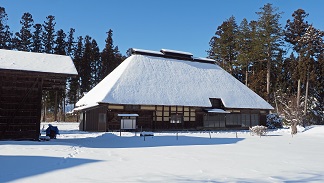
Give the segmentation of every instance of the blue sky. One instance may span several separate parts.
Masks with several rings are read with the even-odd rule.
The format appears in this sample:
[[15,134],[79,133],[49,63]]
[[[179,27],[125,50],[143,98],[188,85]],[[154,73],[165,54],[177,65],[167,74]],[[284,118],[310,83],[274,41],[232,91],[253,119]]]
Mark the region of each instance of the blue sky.
[[0,6],[5,7],[9,18],[8,23],[12,32],[18,32],[21,26],[19,22],[24,12],[28,12],[32,14],[35,23],[43,23],[47,15],[54,15],[56,20],[56,30],[62,29],[67,33],[71,27],[76,29],[75,37],[89,35],[97,41],[102,51],[106,37],[106,32],[111,28],[114,32],[113,38],[114,45],[119,47],[120,52],[125,55],[127,48],[138,48],[158,51],[163,48],[184,51],[193,53],[197,57],[206,57],[210,39],[214,34],[218,26],[232,15],[235,17],[238,24],[246,17],[249,21],[258,19],[256,12],[267,3],[271,3],[274,7],[278,7],[280,12],[284,12],[281,21],[283,28],[287,19],[292,19],[291,14],[300,7],[310,14],[307,19],[309,23],[313,23],[316,28],[324,30],[324,1],[320,0],[270,0],[266,1],[262,0],[91,0],[10,0],[0,0]]

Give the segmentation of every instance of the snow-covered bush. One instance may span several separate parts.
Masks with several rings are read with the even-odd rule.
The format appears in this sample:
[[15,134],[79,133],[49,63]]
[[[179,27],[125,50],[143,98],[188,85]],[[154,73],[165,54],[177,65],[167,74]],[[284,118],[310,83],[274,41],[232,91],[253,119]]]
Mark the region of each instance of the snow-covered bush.
[[267,127],[265,126],[254,126],[250,128],[250,131],[253,136],[254,134],[260,136],[265,135],[267,132]]
[[[284,92],[280,90],[279,90],[275,92],[275,94],[276,100],[278,104],[278,111],[282,117],[283,118],[282,123],[285,126],[290,126],[292,122],[292,120],[297,120],[299,124],[302,122],[303,106],[302,102],[299,103],[301,104],[297,106],[296,96],[290,96]],[[299,101],[303,101],[302,97]]]
[[266,124],[269,129],[282,128],[283,126],[283,119],[281,117],[280,118],[278,114],[274,113],[270,114],[269,115],[268,113],[267,118]]

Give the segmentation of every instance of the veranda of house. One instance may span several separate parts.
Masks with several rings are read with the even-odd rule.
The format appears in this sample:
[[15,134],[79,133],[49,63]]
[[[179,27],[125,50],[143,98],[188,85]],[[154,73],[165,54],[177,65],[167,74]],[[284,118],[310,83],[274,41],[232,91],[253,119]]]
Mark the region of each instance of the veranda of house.
[[151,105],[116,105],[110,104],[108,105],[102,105],[99,107],[84,111],[80,113],[80,130],[91,131],[111,131],[120,130],[121,126],[121,118],[118,114],[137,114],[139,117],[128,117],[131,118],[135,118],[136,122],[137,130],[150,130],[154,131],[169,130],[209,130],[218,129],[222,130],[227,129],[248,129],[248,127],[259,125],[265,125],[266,117],[268,110],[234,109],[227,110],[221,113],[210,112],[206,109],[199,107],[175,106]]

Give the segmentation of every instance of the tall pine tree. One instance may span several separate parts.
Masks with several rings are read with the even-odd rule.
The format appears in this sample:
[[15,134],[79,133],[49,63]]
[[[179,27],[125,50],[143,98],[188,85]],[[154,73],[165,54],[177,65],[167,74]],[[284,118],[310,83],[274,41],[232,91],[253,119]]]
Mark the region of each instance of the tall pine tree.
[[271,69],[273,62],[275,62],[278,55],[282,50],[283,42],[283,32],[281,26],[279,22],[282,13],[277,12],[278,8],[272,6],[272,4],[268,3],[262,7],[260,12],[256,12],[259,16],[258,23],[258,27],[260,32],[261,38],[260,36],[263,49],[263,53],[264,59],[265,59],[267,64],[266,66],[267,70],[266,75],[266,80],[267,86],[266,84],[267,99],[269,103],[270,101],[270,91]]
[[237,59],[237,34],[238,29],[237,25],[235,21],[235,17],[232,16],[227,20],[222,23],[222,25],[218,27],[216,32],[210,42],[210,50],[208,51],[209,57],[210,58],[215,59],[219,64],[222,67],[231,74],[234,75],[235,63]]
[[101,55],[102,69],[100,74],[100,78],[101,80],[104,78],[116,68],[121,62],[121,60],[117,59],[116,56],[118,53],[118,47],[114,47],[113,42],[113,37],[112,39],[113,33],[113,32],[110,28],[109,31],[107,33],[107,37],[105,41],[105,47],[102,52]]
[[[66,55],[66,40],[65,42],[66,35],[62,29],[59,29],[56,34],[56,38],[54,42],[55,43],[54,52],[55,54],[62,55]],[[54,95],[56,95],[52,98],[54,98],[54,118],[55,122],[57,120],[58,108],[61,110],[61,114],[63,113],[65,96],[65,90],[57,90],[59,91],[55,91]]]
[[20,31],[15,33],[16,38],[15,41],[15,48],[20,51],[31,51],[32,49],[32,37],[33,37],[31,29],[33,26],[34,21],[31,14],[27,12],[28,13],[24,13],[20,21],[20,23],[22,26],[20,30]]
[[239,64],[238,67],[240,69],[242,77],[242,81],[244,82],[246,86],[248,86],[248,82],[249,70],[250,64],[253,58],[252,57],[251,53],[252,49],[251,44],[252,43],[251,30],[248,22],[247,19],[244,18],[238,28],[237,39],[237,49],[239,53],[237,57],[238,63]]
[[301,91],[300,92],[301,84],[301,77],[300,73],[302,73],[301,69],[302,61],[301,49],[303,48],[302,42],[299,41],[304,34],[305,34],[307,29],[309,25],[307,21],[305,20],[308,16],[310,14],[306,13],[303,9],[299,9],[295,11],[292,13],[293,20],[288,19],[286,24],[284,33],[285,35],[285,41],[291,44],[293,49],[298,55],[298,59],[296,62],[296,66],[298,67],[295,67],[296,72],[297,86],[297,90],[296,105],[297,109],[299,108]]
[[[68,98],[68,102],[71,104],[75,105],[81,95],[80,90],[80,85],[81,81],[80,77],[81,73],[81,62],[82,60],[84,47],[83,46],[83,40],[82,36],[80,36],[77,38],[77,42],[75,48],[73,52],[73,61],[78,73],[78,76],[71,78],[69,83]],[[69,39],[69,41],[68,41],[74,42],[70,40],[73,40],[71,35],[73,35],[70,30]]]
[[[47,21],[44,21],[43,28],[42,39],[42,43],[44,47],[44,48],[43,52],[52,54],[54,51],[55,30],[55,17],[51,15],[50,15],[46,17]],[[53,97],[54,95],[52,91],[44,91],[43,94],[43,99],[44,113],[44,117],[43,119],[45,120],[46,113],[48,109],[54,109],[55,98]]]
[[55,46],[54,49],[54,53],[57,54],[62,55],[66,55],[66,44],[67,46],[65,39],[66,39],[66,35],[62,29],[61,29],[59,30],[58,30],[56,34],[56,38],[54,42]]
[[37,52],[39,53],[43,52],[42,37],[42,25],[40,24],[36,24],[32,27],[34,27],[34,31],[32,37],[31,51],[33,52]]
[[264,98],[266,98],[266,65],[264,61],[263,47],[261,43],[261,37],[260,32],[258,26],[258,22],[256,21],[251,21],[249,24],[250,29],[251,45],[250,43],[251,49],[251,50],[249,54],[251,58],[250,69],[249,87],[255,92],[259,95]]
[[[309,108],[308,105],[310,105],[311,101],[309,101],[309,85],[316,85],[315,82],[316,84],[318,78],[315,73],[317,69],[316,67],[318,62],[318,58],[320,58],[324,50],[323,47],[324,44],[323,41],[324,32],[317,29],[310,25],[307,29],[305,33],[299,40],[300,44],[303,45],[300,50],[302,59],[302,68],[303,74],[300,78],[306,82],[305,91],[304,113],[305,118],[308,112],[309,112]],[[306,124],[310,122],[310,119],[305,119],[304,124],[307,123]],[[312,93],[311,95],[313,99],[314,98]]]
[[44,21],[43,28],[42,40],[43,42],[44,48],[44,52],[47,53],[52,53],[54,52],[53,47],[54,49],[55,30],[55,25],[56,25],[55,21],[55,17],[51,15],[50,15],[46,17],[47,21]]
[[[68,103],[73,104],[75,105],[76,101],[77,91],[76,93],[78,86],[78,76],[74,77],[72,77],[68,78],[67,91],[67,97]],[[74,59],[74,55],[76,47],[75,46],[74,35],[75,29],[71,28],[70,29],[69,33],[67,37],[66,50],[66,54],[72,58],[73,61]]]
[[7,23],[8,17],[4,7],[0,7],[0,49],[12,49],[11,40],[12,33],[10,32],[9,25],[7,25]]
[[98,84],[101,80],[100,76],[100,72],[102,67],[100,56],[100,51],[97,43],[95,39],[93,39],[91,43],[91,58],[92,62],[91,63],[91,68],[92,72],[93,80],[91,88],[92,88]]
[[92,61],[93,61],[91,57],[92,51],[92,47],[91,42],[92,38],[91,37],[87,35],[84,40],[84,50],[81,61],[80,66],[80,73],[81,85],[80,89],[81,93],[84,93],[90,91],[92,84],[92,67],[91,69]]
[[313,104],[312,104],[310,109],[313,115],[314,120],[316,124],[324,125],[324,49],[324,45],[322,48],[322,51],[318,58],[317,62],[315,62],[315,73],[317,82],[311,88],[312,91],[311,91],[314,98]]
[[70,29],[67,39],[66,46],[66,51],[67,55],[73,58],[74,51],[75,47],[74,37],[75,29],[71,28]]

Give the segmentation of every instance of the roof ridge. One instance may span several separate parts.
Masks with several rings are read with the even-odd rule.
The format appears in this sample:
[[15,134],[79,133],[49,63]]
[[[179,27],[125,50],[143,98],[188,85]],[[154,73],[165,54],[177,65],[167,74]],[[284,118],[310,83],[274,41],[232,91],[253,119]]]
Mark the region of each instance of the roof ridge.
[[194,57],[192,53],[188,52],[181,51],[168,49],[161,49],[160,52],[151,50],[140,49],[134,48],[130,48],[132,54],[137,55],[144,55],[156,57],[168,58],[180,60],[184,60],[194,62],[198,62],[214,64],[215,62],[215,60],[208,58],[198,57]]

